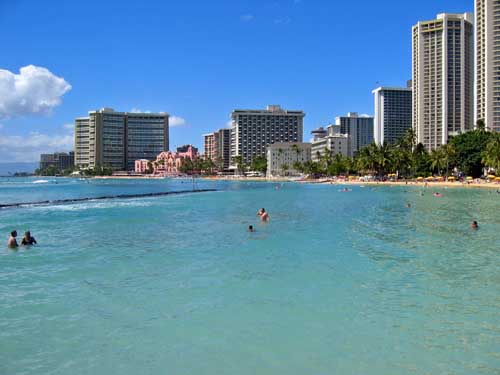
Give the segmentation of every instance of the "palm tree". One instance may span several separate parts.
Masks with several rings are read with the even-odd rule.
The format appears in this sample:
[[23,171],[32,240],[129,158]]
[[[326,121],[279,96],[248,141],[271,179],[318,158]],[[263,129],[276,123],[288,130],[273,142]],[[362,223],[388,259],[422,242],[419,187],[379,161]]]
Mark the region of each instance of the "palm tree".
[[450,162],[455,158],[456,154],[456,150],[453,144],[448,143],[442,146],[441,145],[442,152],[442,156],[444,160],[444,162],[446,166],[446,177],[448,177],[449,173]]
[[289,166],[287,164],[283,164],[282,167],[283,174],[286,176],[287,174],[288,169],[289,171]]
[[482,162],[489,167],[494,169],[496,173],[500,172],[500,134],[494,134],[491,140],[487,143],[485,151],[483,153]]
[[446,162],[443,157],[444,153],[443,149],[441,148],[437,148],[439,149],[432,150],[430,155],[431,167],[432,171],[437,170],[438,175],[442,175],[441,174],[442,169],[446,166]]
[[237,169],[240,175],[245,169],[245,164],[243,161],[243,157],[240,155],[233,157],[233,163],[235,163],[237,167]]

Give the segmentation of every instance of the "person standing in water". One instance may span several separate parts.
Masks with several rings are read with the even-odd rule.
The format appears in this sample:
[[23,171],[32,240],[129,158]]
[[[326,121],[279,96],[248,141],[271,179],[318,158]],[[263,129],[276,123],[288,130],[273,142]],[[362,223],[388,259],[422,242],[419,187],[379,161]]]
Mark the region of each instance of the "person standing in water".
[[8,244],[7,244],[9,248],[17,248],[18,246],[17,239],[16,241],[17,234],[17,230],[16,232],[15,230],[11,232],[8,242]]
[[260,216],[261,221],[265,222],[269,221],[270,218],[268,214],[264,208],[262,208],[258,211],[257,215]]
[[21,245],[30,245],[37,244],[37,242],[35,238],[31,236],[30,231],[26,231],[24,237],[21,242]]

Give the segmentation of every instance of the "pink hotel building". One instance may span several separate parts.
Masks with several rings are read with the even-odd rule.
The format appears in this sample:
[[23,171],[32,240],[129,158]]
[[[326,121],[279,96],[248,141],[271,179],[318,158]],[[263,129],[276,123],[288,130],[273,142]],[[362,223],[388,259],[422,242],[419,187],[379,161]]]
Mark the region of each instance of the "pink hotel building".
[[[192,146],[189,146],[186,152],[174,152],[166,151],[162,152],[157,156],[156,161],[153,161],[153,175],[160,176],[175,176],[180,174],[179,169],[184,158],[188,158],[192,160],[200,155],[198,153]],[[149,160],[145,159],[140,159],[135,161],[135,172],[143,174],[147,173]]]

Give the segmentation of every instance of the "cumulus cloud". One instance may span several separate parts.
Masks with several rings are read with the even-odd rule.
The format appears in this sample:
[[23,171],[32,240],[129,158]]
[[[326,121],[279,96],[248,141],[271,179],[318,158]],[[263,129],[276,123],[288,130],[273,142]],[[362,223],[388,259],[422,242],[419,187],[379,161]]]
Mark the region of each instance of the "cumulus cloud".
[[39,161],[39,155],[42,153],[49,153],[63,151],[69,151],[73,149],[74,143],[74,139],[73,135],[52,135],[42,134],[38,132],[31,132],[28,134],[23,136],[17,135],[0,135],[0,162],[28,162]]
[[186,125],[186,121],[184,118],[177,116],[170,116],[169,119],[169,126],[172,127],[179,127],[185,125]]
[[72,123],[66,123],[68,124],[64,124],[63,127],[65,129],[69,130],[73,130],[74,128],[74,124]]
[[46,114],[50,113],[52,109],[60,105],[62,96],[71,89],[71,85],[62,78],[55,75],[45,68],[31,65],[20,68],[19,75],[0,68],[0,118],[7,118],[27,115]]

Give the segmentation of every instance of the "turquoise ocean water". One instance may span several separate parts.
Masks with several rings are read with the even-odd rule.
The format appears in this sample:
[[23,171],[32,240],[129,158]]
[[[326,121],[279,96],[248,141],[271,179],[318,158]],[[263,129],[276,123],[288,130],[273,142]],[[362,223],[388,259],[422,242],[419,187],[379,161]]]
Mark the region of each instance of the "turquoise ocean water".
[[[0,374],[215,374],[500,374],[500,195],[490,190],[443,189],[443,198],[434,198],[431,193],[437,190],[412,187],[352,187],[352,192],[340,192],[338,186],[285,184],[278,191],[272,183],[197,181],[196,187],[218,188],[217,192],[142,199],[100,201],[61,205],[0,210],[0,228],[5,244],[10,230],[31,230],[40,245],[15,252],[0,246]],[[142,181],[47,179],[36,184],[34,179],[4,179],[0,179],[0,203],[192,189],[192,181],[168,180]],[[272,218],[268,225],[258,224],[256,210],[265,206]],[[480,230],[472,231],[469,227],[471,220],[479,220]],[[245,230],[251,223],[258,229],[254,234]]]

